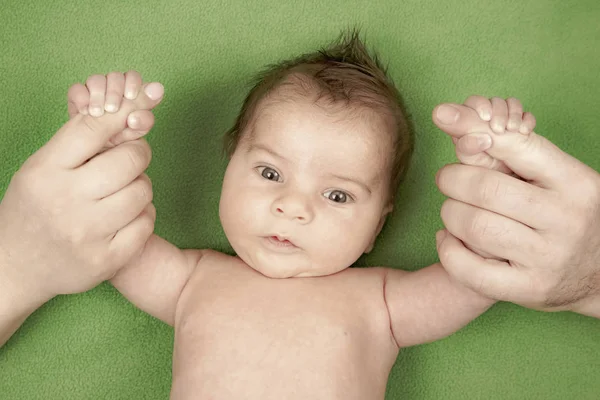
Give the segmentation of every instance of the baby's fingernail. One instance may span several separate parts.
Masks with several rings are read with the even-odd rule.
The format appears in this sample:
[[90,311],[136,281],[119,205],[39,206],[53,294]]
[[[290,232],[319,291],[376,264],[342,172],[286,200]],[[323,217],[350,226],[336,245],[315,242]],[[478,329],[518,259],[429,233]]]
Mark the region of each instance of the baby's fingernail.
[[437,109],[436,116],[439,121],[444,124],[453,124],[458,120],[459,116],[459,112],[454,107],[447,105],[442,105]]
[[144,91],[149,98],[153,100],[157,100],[161,98],[164,94],[164,90],[163,86],[159,83],[155,82],[149,84],[145,87]]
[[492,122],[492,129],[495,133],[500,134],[504,133],[504,125],[499,122]]
[[95,116],[93,117],[98,117],[103,115],[104,111],[102,108],[103,107],[96,106],[94,106],[90,108],[90,115]]
[[116,104],[110,103],[105,105],[105,110],[108,112],[115,112],[117,111],[117,107]]
[[136,98],[137,97],[137,93],[135,89],[133,88],[127,88],[125,92],[125,97],[130,100],[132,100]]
[[491,115],[489,111],[487,110],[482,110],[480,113],[480,117],[485,121],[490,121],[491,117]]
[[127,123],[129,127],[134,128],[138,124],[139,120],[135,115],[131,114],[130,114],[127,119]]
[[522,124],[519,129],[519,132],[523,134],[527,134],[528,133],[528,129],[526,125]]
[[488,149],[492,146],[492,140],[490,136],[486,134],[483,135],[479,136],[478,135],[477,140],[478,148],[483,151],[487,150]]

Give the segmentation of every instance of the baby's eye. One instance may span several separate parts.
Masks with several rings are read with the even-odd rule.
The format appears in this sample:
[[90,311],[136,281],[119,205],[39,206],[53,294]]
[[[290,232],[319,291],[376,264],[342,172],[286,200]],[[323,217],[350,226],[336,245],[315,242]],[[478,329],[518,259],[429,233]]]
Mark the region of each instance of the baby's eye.
[[278,172],[273,169],[269,167],[261,167],[262,171],[260,172],[262,177],[268,180],[274,181],[278,181],[280,180],[280,176]]
[[330,200],[337,203],[345,203],[352,199],[349,195],[344,192],[340,190],[331,190],[324,193],[324,196]]

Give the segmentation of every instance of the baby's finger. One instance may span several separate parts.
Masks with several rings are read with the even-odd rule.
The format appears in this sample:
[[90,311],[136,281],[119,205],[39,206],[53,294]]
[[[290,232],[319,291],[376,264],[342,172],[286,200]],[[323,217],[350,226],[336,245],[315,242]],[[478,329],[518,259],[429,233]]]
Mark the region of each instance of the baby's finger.
[[523,120],[518,131],[523,134],[528,134],[532,132],[536,125],[536,120],[533,114],[529,112],[525,112],[523,116]]
[[464,136],[459,139],[456,143],[457,152],[461,153],[468,156],[477,154],[482,152],[490,148],[492,144],[492,139],[488,134],[482,133],[473,133]]
[[497,97],[493,97],[491,100],[492,105],[493,113],[490,123],[491,129],[497,134],[501,134],[505,132],[506,125],[508,118],[508,108],[507,103],[504,99]]
[[123,73],[117,72],[112,72],[107,75],[106,94],[105,104],[104,109],[108,112],[112,113],[117,112],[121,104],[124,92],[125,78]]
[[492,113],[492,105],[489,99],[485,97],[477,95],[473,95],[465,100],[464,105],[470,107],[476,111],[481,119],[485,121],[490,121]]
[[153,126],[155,121],[153,113],[148,110],[140,110],[132,112],[128,117],[127,122],[128,127],[121,132],[118,133],[110,139],[108,147],[112,147],[128,141],[136,140],[148,133]]
[[97,74],[89,77],[86,82],[86,85],[90,95],[89,106],[89,114],[95,117],[103,116],[104,110],[106,87],[106,76]]
[[88,110],[89,100],[90,96],[88,90],[84,85],[80,83],[76,83],[70,87],[67,94],[68,100],[68,110],[69,118],[72,118],[79,113],[86,115],[88,114]]
[[125,98],[132,100],[136,98],[138,94],[142,84],[142,79],[140,74],[136,71],[130,70],[125,75]]
[[511,97],[506,100],[508,107],[508,116],[507,129],[510,131],[517,132],[521,126],[523,113],[523,108],[521,102],[517,98]]

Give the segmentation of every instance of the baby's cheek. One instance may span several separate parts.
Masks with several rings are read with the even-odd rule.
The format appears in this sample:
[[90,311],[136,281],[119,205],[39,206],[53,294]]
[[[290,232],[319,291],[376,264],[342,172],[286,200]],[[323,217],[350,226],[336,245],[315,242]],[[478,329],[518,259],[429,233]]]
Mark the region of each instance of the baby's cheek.
[[348,267],[362,254],[365,246],[364,234],[359,227],[349,221],[329,220],[320,226],[313,230],[314,234],[312,240],[319,255],[319,259],[324,259],[339,264],[343,267]]
[[270,213],[270,204],[267,197],[263,191],[249,190],[240,192],[230,204],[231,208],[231,219],[230,223],[234,225],[233,229],[241,236],[261,236],[272,232],[273,227],[273,217]]

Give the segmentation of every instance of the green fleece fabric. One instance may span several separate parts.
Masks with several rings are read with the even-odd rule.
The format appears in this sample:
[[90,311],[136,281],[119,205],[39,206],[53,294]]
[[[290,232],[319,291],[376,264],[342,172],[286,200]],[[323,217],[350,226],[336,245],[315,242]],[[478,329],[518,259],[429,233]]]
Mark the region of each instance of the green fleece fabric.
[[[396,212],[386,226],[373,253],[359,260],[358,266],[383,265],[412,270],[437,262],[434,234],[442,225],[438,214],[444,198],[435,187],[434,174],[443,165],[455,161],[452,142],[431,123],[431,111],[438,102],[461,102],[471,94],[519,98],[538,119],[537,131],[593,168],[600,169],[598,115],[600,82],[600,4],[597,0],[567,1],[379,0],[374,1],[258,0],[243,2],[209,0],[51,1],[3,1],[0,9],[0,194],[5,192],[11,175],[67,120],[66,93],[71,83],[84,81],[89,74],[138,69],[146,80],[162,81],[166,89],[165,99],[156,111],[156,126],[148,137],[154,153],[149,175],[153,181],[158,218],[155,232],[183,248],[211,248],[232,253],[218,220],[218,201],[225,162],[220,156],[221,134],[232,124],[252,76],[263,65],[312,50],[333,40],[344,27],[361,25],[368,44],[378,49],[403,95],[415,125],[417,146],[410,173],[396,204]],[[463,330],[446,339],[402,351],[389,379],[386,399],[600,399],[600,321],[570,313],[540,313],[509,304],[498,304]],[[173,329],[136,309],[107,283],[83,294],[55,298],[30,317],[0,352],[0,399],[167,399],[170,390]]]

